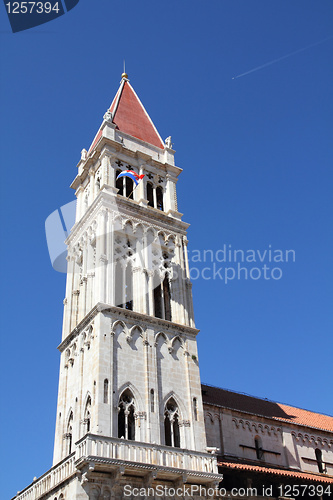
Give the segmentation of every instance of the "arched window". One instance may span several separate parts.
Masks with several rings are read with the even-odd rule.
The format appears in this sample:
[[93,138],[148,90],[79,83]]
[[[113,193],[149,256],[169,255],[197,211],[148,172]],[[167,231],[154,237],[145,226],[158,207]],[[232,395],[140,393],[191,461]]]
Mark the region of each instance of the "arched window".
[[73,412],[71,412],[68,420],[66,437],[67,441],[67,454],[71,454],[72,450],[72,436],[73,428],[72,430],[73,424]]
[[324,471],[324,466],[322,458],[322,451],[318,448],[315,449],[315,453],[318,469],[320,473],[323,473]]
[[122,177],[119,179],[117,179],[118,175],[122,172],[121,170],[117,170],[116,173],[116,187],[119,191],[118,192],[119,195],[123,195],[124,194],[124,190],[123,188],[124,184],[123,177]]
[[103,399],[104,403],[108,404],[108,390],[109,386],[108,379],[105,379],[104,382],[104,395]]
[[262,460],[264,459],[264,455],[262,445],[261,438],[258,436],[256,436],[255,439],[255,443],[256,457],[258,460]]
[[163,205],[163,190],[159,185],[156,189],[156,194],[157,208],[162,211],[164,210]]
[[123,438],[129,440],[135,440],[135,401],[133,395],[129,389],[126,389],[122,394],[119,400],[118,411],[118,437]]
[[170,292],[169,279],[167,273],[163,281],[163,289],[164,309],[164,315],[166,320],[171,321],[171,309]]
[[153,194],[154,189],[152,183],[148,182],[147,185],[147,196],[148,206],[153,207],[154,207],[154,192]]
[[151,412],[153,413],[155,410],[155,406],[154,393],[154,389],[151,389],[150,394],[150,398]]
[[196,422],[198,419],[198,413],[197,402],[197,398],[193,398],[193,406],[194,418]]
[[87,400],[86,405],[84,416],[84,420],[85,428],[87,433],[90,432],[91,428],[91,400],[90,395]]
[[177,405],[172,397],[167,403],[165,408],[164,417],[165,439],[165,445],[175,447],[180,447],[179,417],[179,413]]
[[128,263],[126,267],[125,278],[126,282],[125,289],[125,308],[129,310],[133,310],[133,278],[132,267],[131,263]]

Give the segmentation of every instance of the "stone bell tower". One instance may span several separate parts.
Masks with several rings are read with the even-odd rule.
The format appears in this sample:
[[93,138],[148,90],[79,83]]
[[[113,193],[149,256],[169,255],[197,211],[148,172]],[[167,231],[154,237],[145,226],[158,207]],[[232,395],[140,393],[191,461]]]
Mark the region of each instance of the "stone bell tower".
[[[38,482],[40,495],[56,490],[59,498],[73,499],[78,498],[123,498],[122,488],[127,484],[146,485],[183,483],[208,485],[219,480],[215,455],[207,453],[196,338],[187,252],[186,231],[188,227],[177,207],[176,185],[181,169],[175,166],[171,138],[163,141],[124,73],[117,93],[88,151],[82,151],[77,174],[72,184],[77,198],[76,221],[67,240],[68,250],[68,265],[62,341],[59,347],[61,357],[53,468],[48,483],[44,475]],[[117,176],[131,170],[131,176]]]

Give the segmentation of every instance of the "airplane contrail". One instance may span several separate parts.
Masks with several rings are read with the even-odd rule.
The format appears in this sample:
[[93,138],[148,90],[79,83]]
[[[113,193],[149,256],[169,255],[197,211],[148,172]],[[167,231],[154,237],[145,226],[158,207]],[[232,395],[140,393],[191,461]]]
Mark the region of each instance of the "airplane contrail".
[[302,48],[301,48],[276,59],[273,60],[262,65],[256,67],[248,71],[238,75],[234,77],[231,78],[233,79],[237,79],[244,76],[254,72],[268,66],[287,58],[292,56],[296,54],[323,43],[329,39],[333,38],[333,34],[331,36]]

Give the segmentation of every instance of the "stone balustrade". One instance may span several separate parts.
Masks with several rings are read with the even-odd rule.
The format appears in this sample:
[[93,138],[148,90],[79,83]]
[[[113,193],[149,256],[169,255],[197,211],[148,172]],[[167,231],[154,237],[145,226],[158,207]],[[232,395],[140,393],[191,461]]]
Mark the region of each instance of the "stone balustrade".
[[216,457],[212,454],[176,448],[172,448],[168,446],[158,445],[133,441],[127,441],[123,439],[103,437],[95,435],[89,434],[76,443],[76,460],[83,457],[97,457],[109,459],[113,459],[128,462],[137,462],[141,464],[147,464],[159,467],[175,468],[180,469],[205,473],[218,473]]
[[48,492],[53,488],[71,476],[75,472],[75,468],[74,464],[75,460],[75,453],[73,452],[72,454],[62,461],[57,465],[53,467],[47,472],[37,480],[24,490],[15,497],[16,500],[35,500],[41,497]]
[[112,460],[118,463],[121,462],[126,466],[126,462],[130,467],[135,467],[135,463],[144,464],[157,470],[161,467],[162,468],[183,470],[185,472],[193,472],[205,474],[218,474],[216,456],[212,454],[145,443],[115,438],[104,437],[92,434],[88,434],[75,443],[75,451],[69,456],[57,465],[53,467],[46,473],[21,492],[16,495],[15,500],[37,500],[75,473],[77,470],[75,463],[84,459],[92,460],[100,458],[105,460],[110,460],[112,466]]

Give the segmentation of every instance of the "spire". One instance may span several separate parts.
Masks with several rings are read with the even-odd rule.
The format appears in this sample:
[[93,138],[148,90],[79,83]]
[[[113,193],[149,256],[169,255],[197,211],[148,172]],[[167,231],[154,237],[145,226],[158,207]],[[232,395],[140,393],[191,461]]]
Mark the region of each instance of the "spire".
[[[164,149],[164,144],[157,130],[139,98],[132,87],[129,82],[127,73],[125,71],[125,63],[119,88],[108,111],[112,117],[112,121],[118,130],[159,148]],[[101,128],[95,138],[91,146],[89,152],[93,149],[102,135]]]

